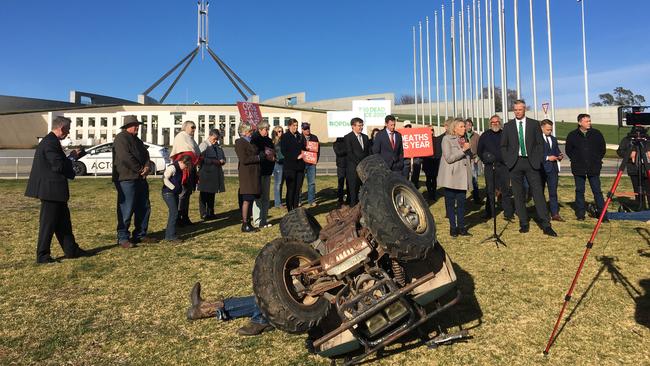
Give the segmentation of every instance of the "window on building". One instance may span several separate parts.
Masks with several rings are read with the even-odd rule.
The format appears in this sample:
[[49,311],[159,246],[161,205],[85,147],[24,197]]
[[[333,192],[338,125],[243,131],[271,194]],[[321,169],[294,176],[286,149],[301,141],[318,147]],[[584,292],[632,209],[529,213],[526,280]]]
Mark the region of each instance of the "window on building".
[[205,115],[199,115],[198,118],[198,123],[199,133],[198,140],[200,144],[203,140],[206,134],[206,128]]
[[88,120],[88,126],[91,127],[95,127],[95,118],[93,117],[89,117]]
[[[233,145],[237,135],[236,132],[237,128],[235,123],[230,123],[228,144],[231,145]],[[234,119],[234,116],[230,116],[233,117]]]
[[287,127],[289,126],[289,122],[291,118],[289,117],[285,117],[284,120],[284,126]]
[[145,141],[149,141],[147,140],[148,124],[148,116],[144,115],[142,115],[140,121],[144,123],[140,127],[140,135],[142,140]]
[[226,116],[224,115],[219,115],[219,121],[220,123],[225,122],[226,122]]
[[267,123],[268,125],[269,121],[269,118],[267,117],[263,117],[263,122]]
[[83,138],[83,134],[81,130],[76,130],[75,136],[75,140],[80,143]]
[[100,120],[100,127],[107,127],[108,125],[108,118],[106,117],[101,117]]
[[114,127],[118,127],[117,124],[117,119],[118,118],[114,117],[113,116],[112,121]]
[[158,144],[158,116],[156,115],[152,115],[152,141],[150,141],[154,144]]
[[182,114],[175,113],[174,116],[174,123],[175,125],[179,125],[182,124]]
[[106,130],[102,130],[100,133],[100,143],[103,143],[107,141],[107,132]]
[[287,98],[286,101],[286,105],[289,106],[293,106],[297,104],[297,97],[293,96],[295,97]]
[[168,128],[162,128],[161,131],[162,132],[163,146],[170,146],[170,129]]
[[280,124],[280,117],[273,117],[273,126],[279,126]]
[[83,117],[76,117],[76,127],[83,127],[84,123],[83,122]]

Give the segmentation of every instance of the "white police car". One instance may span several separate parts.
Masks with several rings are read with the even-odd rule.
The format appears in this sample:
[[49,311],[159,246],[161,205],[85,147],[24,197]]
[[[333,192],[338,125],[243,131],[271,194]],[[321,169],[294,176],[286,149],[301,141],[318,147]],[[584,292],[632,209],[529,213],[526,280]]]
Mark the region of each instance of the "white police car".
[[[84,175],[88,174],[95,175],[112,174],[112,154],[113,142],[98,145],[87,149],[82,157],[73,162],[73,167],[76,175]],[[168,149],[162,146],[151,144],[144,142],[148,150],[152,164],[151,172],[162,172],[170,161]]]

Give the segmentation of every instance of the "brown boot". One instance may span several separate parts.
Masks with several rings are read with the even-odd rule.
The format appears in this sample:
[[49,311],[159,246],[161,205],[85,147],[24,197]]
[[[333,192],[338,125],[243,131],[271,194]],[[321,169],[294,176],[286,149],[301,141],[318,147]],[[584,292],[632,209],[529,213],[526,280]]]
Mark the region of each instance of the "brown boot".
[[196,282],[193,287],[190,293],[190,297],[191,305],[194,306],[198,305],[202,302],[204,301],[201,297],[201,286],[200,282]]
[[249,321],[246,325],[238,329],[237,333],[242,336],[251,336],[258,335],[266,331],[271,331],[274,327],[269,324],[262,324]]
[[218,300],[214,302],[207,302],[202,299],[200,294],[201,292],[201,286],[198,281],[193,287],[190,293],[191,306],[187,309],[187,316],[188,320],[195,320],[203,318],[207,318],[216,316],[216,313],[219,308],[223,308],[224,304],[223,301]]

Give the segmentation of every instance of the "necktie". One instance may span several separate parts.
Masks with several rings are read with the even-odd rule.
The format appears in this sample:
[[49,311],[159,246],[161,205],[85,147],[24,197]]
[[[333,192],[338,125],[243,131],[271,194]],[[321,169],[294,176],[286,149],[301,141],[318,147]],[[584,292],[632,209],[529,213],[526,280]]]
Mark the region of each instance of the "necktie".
[[364,148],[362,136],[360,133],[359,135],[357,135],[358,140],[363,151]]
[[391,146],[394,151],[395,148],[394,133],[389,133],[390,141]]
[[520,155],[523,157],[527,156],[526,152],[526,148],[524,138],[524,131],[523,122],[519,120],[519,129],[518,133],[519,137]]
[[550,136],[546,136],[547,142],[549,149],[549,151],[552,147],[551,139]]

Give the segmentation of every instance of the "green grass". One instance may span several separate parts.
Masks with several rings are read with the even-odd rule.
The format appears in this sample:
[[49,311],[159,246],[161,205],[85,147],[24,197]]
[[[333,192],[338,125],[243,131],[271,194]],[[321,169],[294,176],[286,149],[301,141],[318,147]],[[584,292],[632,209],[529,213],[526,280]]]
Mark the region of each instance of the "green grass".
[[[55,265],[34,265],[39,203],[23,196],[25,181],[0,181],[3,200],[0,233],[4,239],[0,252],[0,364],[187,365],[328,365],[325,359],[307,354],[303,347],[304,337],[276,331],[252,338],[241,338],[234,333],[246,320],[223,322],[210,319],[191,323],[185,320],[189,289],[195,281],[202,281],[206,297],[251,295],[251,273],[256,253],[264,244],[279,235],[277,223],[284,212],[271,209],[271,222],[276,225],[257,234],[240,234],[236,200],[236,180],[227,179],[228,192],[217,196],[219,219],[208,224],[201,223],[179,232],[186,242],[180,245],[151,244],[127,251],[115,246],[115,193],[109,179],[81,179],[71,183],[72,199],[70,203],[75,234],[82,247],[101,251],[94,257],[63,261]],[[553,224],[560,238],[548,238],[533,224],[529,235],[518,234],[516,225],[497,218],[507,248],[480,242],[492,232],[491,224],[480,219],[482,212],[469,205],[468,221],[472,238],[449,238],[443,199],[430,206],[438,226],[438,238],[454,262],[465,297],[455,310],[439,318],[446,324],[460,324],[471,331],[472,340],[431,350],[420,345],[379,360],[381,365],[583,365],[605,364],[650,365],[649,290],[638,282],[650,279],[650,225],[638,222],[613,222],[603,225],[566,313],[573,315],[546,359],[541,354],[595,221],[576,222],[568,205],[573,199],[573,180],[561,177],[560,194],[561,212],[568,222]],[[166,220],[166,207],[160,198],[160,181],[154,180],[151,185],[152,213],[150,227],[155,236],[161,236]],[[313,210],[321,224],[335,200],[331,195],[335,177],[320,177],[317,184],[321,205]],[[197,195],[192,195],[192,217],[197,219]],[[645,311],[645,321],[635,321],[635,311]],[[54,256],[63,255],[55,239],[52,247]],[[622,190],[631,190],[626,178]],[[603,186],[608,187],[612,179],[604,179]]]

